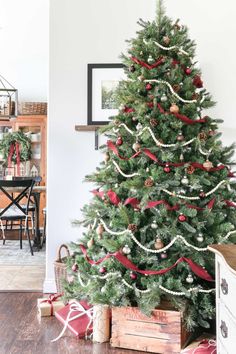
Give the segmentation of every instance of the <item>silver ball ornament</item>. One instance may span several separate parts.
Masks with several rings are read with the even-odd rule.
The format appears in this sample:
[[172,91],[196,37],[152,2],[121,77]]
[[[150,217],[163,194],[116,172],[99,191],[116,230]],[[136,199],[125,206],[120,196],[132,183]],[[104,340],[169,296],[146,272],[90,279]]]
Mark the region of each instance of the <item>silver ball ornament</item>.
[[150,54],[147,60],[149,64],[155,63],[154,62],[154,60],[152,56]]
[[189,181],[187,177],[185,176],[184,176],[181,181],[182,184],[184,185],[188,185]]
[[157,229],[158,228],[157,224],[158,223],[154,220],[151,225],[152,230],[153,229]]
[[190,284],[192,284],[194,280],[191,274],[188,274],[187,279],[186,277],[186,282]]
[[197,241],[199,242],[203,242],[204,241],[203,234],[201,233],[199,233],[197,237]]
[[164,95],[162,95],[161,100],[162,102],[166,102],[167,101],[167,97],[164,93]]
[[142,124],[140,123],[138,123],[136,127],[137,130],[141,130],[142,128]]
[[124,254],[126,254],[127,255],[131,253],[131,251],[129,247],[127,246],[129,245],[125,245],[122,250]]

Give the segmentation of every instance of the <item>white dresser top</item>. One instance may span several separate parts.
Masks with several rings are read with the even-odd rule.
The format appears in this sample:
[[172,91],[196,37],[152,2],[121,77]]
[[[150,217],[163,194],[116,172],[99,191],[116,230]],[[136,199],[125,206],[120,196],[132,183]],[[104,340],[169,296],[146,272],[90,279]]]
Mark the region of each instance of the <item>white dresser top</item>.
[[232,273],[236,275],[236,244],[219,245],[215,244],[216,245],[212,245],[208,246],[208,249],[216,254],[222,258],[224,262],[227,267]]

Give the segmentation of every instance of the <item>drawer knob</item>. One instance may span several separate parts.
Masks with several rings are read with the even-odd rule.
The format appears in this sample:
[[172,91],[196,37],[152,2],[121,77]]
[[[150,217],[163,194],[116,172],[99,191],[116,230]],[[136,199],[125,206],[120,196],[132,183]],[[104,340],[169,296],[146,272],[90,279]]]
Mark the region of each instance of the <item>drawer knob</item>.
[[228,294],[228,284],[226,280],[227,279],[222,279],[221,282],[221,289],[223,294],[226,295]]
[[221,320],[221,327],[220,325],[221,333],[223,338],[227,338],[228,336],[228,327],[227,327],[225,322]]

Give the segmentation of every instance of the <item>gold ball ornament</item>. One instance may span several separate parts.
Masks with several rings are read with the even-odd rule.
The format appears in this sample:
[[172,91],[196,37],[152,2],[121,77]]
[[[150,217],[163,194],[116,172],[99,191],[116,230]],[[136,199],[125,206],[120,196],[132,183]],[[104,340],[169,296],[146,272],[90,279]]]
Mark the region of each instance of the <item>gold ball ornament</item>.
[[159,238],[157,238],[154,245],[155,249],[159,250],[163,248],[164,246],[164,245],[161,239]]
[[141,148],[141,144],[137,142],[135,143],[134,143],[132,147],[133,147],[134,151],[138,152],[138,150],[139,152]]
[[99,239],[101,239],[103,234],[105,230],[102,224],[99,224],[96,230],[96,232],[98,236]]
[[168,36],[164,36],[163,39],[164,44],[169,45],[170,43],[170,38]]
[[87,246],[89,249],[93,247],[92,246],[94,245],[94,239],[92,238],[87,242]]
[[170,112],[173,113],[179,113],[179,108],[176,104],[172,104],[170,108]]
[[203,167],[208,171],[210,171],[211,168],[213,168],[213,165],[211,161],[207,160],[205,160],[207,161],[203,163]]
[[107,151],[104,155],[104,160],[106,164],[110,159],[110,155]]

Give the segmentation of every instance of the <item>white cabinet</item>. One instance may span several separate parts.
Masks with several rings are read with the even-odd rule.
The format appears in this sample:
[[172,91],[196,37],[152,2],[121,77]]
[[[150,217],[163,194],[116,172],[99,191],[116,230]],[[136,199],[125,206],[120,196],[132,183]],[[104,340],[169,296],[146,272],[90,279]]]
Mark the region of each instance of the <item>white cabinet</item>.
[[236,354],[236,245],[230,245],[215,245],[209,246],[209,250],[215,253],[216,257],[215,263],[216,265],[216,307],[217,321],[216,325],[217,331],[217,354]]

